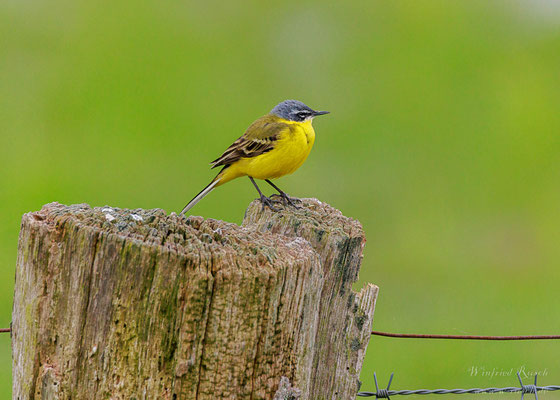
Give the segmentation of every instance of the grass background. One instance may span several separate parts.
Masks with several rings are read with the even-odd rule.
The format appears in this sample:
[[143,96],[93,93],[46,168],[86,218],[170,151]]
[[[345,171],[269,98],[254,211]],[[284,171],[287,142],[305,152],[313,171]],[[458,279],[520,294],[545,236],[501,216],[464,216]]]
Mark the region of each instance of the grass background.
[[[52,201],[177,211],[214,176],[207,165],[253,121],[283,99],[295,98],[333,113],[316,121],[317,140],[310,158],[296,174],[277,181],[288,193],[301,197],[318,197],[362,222],[368,239],[359,285],[370,281],[381,286],[373,329],[401,332],[504,335],[558,333],[560,329],[560,111],[560,5],[553,0],[481,1],[306,1],[260,2],[136,1],[3,0],[0,7],[0,326],[7,327],[10,321],[17,240],[21,215]],[[423,341],[373,337],[362,372],[363,390],[373,390],[373,370],[384,384],[394,370],[394,388],[515,386],[515,370],[540,371],[542,384],[560,384],[559,342],[507,342]],[[256,193],[247,180],[237,180],[214,192],[193,210],[195,214],[238,222]],[[0,335],[0,398],[10,398],[11,368],[9,336]],[[500,395],[501,399],[517,399],[520,395]]]

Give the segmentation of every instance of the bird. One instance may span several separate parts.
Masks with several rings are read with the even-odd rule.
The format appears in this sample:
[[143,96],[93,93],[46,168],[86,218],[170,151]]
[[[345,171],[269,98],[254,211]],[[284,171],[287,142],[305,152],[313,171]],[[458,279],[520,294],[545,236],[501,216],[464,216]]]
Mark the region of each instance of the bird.
[[276,105],[269,113],[254,121],[240,137],[224,151],[222,155],[210,163],[212,168],[223,167],[213,180],[192,199],[182,210],[179,215],[185,214],[203,198],[217,187],[239,177],[247,176],[255,187],[259,195],[263,211],[267,207],[274,211],[279,211],[273,204],[279,202],[264,195],[254,179],[264,180],[278,192],[283,204],[298,207],[292,198],[274,184],[270,179],[275,179],[294,172],[305,162],[313,146],[315,139],[315,133],[312,123],[314,118],[321,115],[329,114],[329,111],[316,111],[297,100],[285,100]]

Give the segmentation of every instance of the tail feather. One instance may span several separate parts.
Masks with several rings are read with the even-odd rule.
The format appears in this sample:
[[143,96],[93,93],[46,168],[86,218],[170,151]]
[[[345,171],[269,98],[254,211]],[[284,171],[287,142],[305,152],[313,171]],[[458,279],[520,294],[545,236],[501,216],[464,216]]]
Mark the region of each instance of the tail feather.
[[220,174],[218,174],[218,176],[208,185],[191,200],[182,210],[179,215],[181,215],[187,212],[193,207],[203,198],[213,190],[220,181],[221,179]]

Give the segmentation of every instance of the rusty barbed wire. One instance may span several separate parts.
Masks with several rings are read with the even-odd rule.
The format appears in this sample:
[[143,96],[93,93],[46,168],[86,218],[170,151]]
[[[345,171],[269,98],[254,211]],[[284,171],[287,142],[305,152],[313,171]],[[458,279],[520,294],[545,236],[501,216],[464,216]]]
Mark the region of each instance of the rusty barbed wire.
[[[411,338],[434,339],[452,339],[475,340],[543,340],[560,339],[560,335],[537,335],[515,336],[491,336],[469,335],[458,335],[436,334],[411,334],[393,333],[377,331],[372,331],[371,335],[387,337],[402,338]],[[0,333],[11,333],[11,328],[1,328]]]
[[436,339],[452,339],[475,340],[541,340],[560,339],[560,335],[536,335],[514,336],[491,336],[469,335],[458,335],[436,334],[409,334],[393,333],[377,331],[372,331],[371,335],[400,338],[413,338]]

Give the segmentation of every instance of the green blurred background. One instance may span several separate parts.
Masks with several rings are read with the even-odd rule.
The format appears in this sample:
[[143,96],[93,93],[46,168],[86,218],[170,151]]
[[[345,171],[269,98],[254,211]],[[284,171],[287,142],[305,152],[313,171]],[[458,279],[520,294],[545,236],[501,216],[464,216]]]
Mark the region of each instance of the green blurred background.
[[[504,335],[559,333],[560,329],[560,34],[560,3],[553,0],[483,1],[301,1],[267,2],[135,1],[3,0],[0,4],[0,327],[9,327],[20,215],[53,201],[177,211],[214,176],[207,163],[219,155],[254,120],[283,99],[296,98],[333,114],[316,120],[317,141],[309,159],[298,172],[277,182],[290,194],[300,197],[317,197],[362,222],[368,239],[359,285],[369,281],[381,286],[373,329],[397,332]],[[476,342],[373,338],[370,342],[362,375],[362,390],[373,390],[373,370],[384,384],[394,370],[393,388],[516,386],[514,370],[539,371],[541,384],[560,384],[559,342]],[[246,206],[257,195],[248,180],[241,179],[218,189],[192,210],[196,214],[240,223]],[[10,341],[6,334],[0,336],[0,398],[10,398],[11,376]],[[501,399],[518,399],[520,395],[500,395]],[[493,370],[506,376],[483,376]]]

